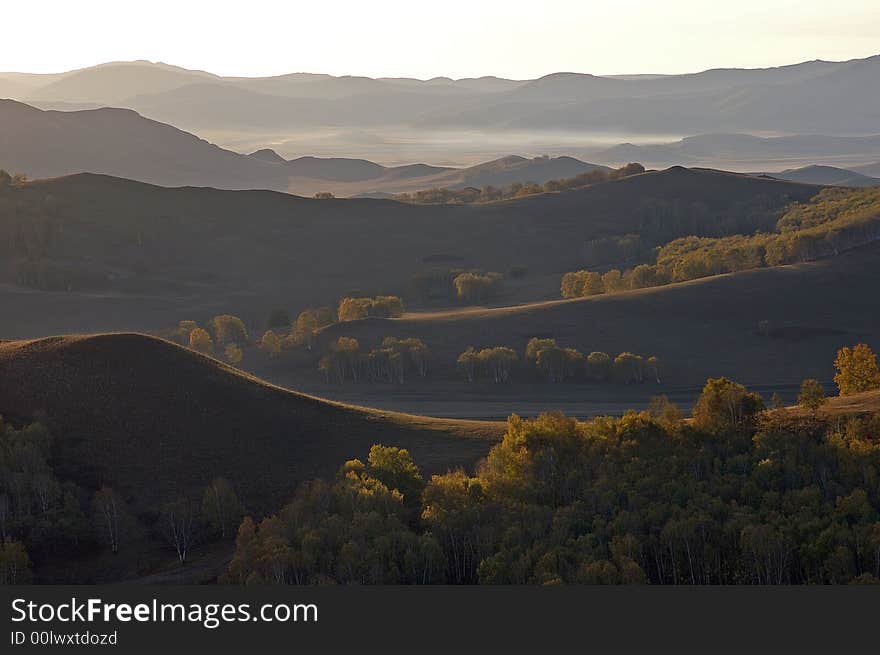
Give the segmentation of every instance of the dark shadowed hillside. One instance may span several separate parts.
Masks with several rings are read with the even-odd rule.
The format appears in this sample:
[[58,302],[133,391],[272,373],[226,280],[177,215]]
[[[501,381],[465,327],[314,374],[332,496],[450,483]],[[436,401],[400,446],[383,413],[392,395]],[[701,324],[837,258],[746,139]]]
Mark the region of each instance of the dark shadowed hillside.
[[94,489],[104,484],[123,490],[145,506],[179,491],[199,490],[216,475],[232,479],[255,508],[269,507],[290,492],[300,480],[333,474],[340,462],[366,452],[377,441],[409,448],[428,469],[441,470],[456,466],[472,467],[504,429],[502,425],[434,420],[335,404],[275,387],[221,363],[155,338],[134,334],[109,334],[0,343],[0,413],[14,418],[43,414],[58,442],[63,475]]
[[[345,293],[409,295],[413,275],[438,268],[474,268],[505,273],[518,266],[526,275],[506,283],[499,304],[544,299],[558,295],[560,274],[583,267],[586,243],[596,238],[637,233],[649,240],[696,234],[740,233],[775,224],[777,214],[791,201],[811,198],[817,188],[775,180],[701,170],[670,169],[576,190],[482,205],[456,206],[418,206],[382,200],[311,200],[277,193],[163,188],[103,176],[83,175],[34,182],[0,193],[0,226],[8,249],[3,281],[12,286],[2,291],[5,310],[0,321],[0,335],[19,338],[100,329],[101,319],[113,318],[112,329],[154,328],[157,317],[167,326],[183,318],[179,306],[164,313],[156,305],[180,305],[197,320],[223,309],[264,320],[268,308],[333,304]],[[36,291],[61,292],[61,297],[50,305],[34,301]]]

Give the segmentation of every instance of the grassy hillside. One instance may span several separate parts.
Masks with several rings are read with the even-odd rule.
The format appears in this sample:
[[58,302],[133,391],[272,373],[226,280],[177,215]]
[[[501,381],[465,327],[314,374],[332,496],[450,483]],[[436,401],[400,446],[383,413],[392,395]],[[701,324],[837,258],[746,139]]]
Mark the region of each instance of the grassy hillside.
[[380,200],[313,200],[269,192],[238,192],[191,188],[170,189],[102,176],[84,175],[37,181],[0,191],[0,244],[7,264],[0,272],[0,281],[40,290],[65,292],[60,302],[71,311],[57,314],[27,295],[10,291],[2,295],[8,311],[0,322],[0,337],[24,337],[83,331],[80,321],[112,320],[114,329],[137,329],[185,317],[154,313],[153,306],[183,303],[197,313],[223,309],[261,322],[275,305],[297,310],[313,304],[332,304],[345,293],[408,295],[413,274],[439,268],[474,268],[505,273],[515,267],[525,267],[525,278],[506,283],[498,302],[514,303],[556,296],[561,272],[583,267],[586,243],[595,238],[639,232],[648,239],[743,230],[742,223],[752,226],[775,223],[776,216],[788,202],[812,197],[815,187],[774,180],[702,170],[670,169],[576,190],[477,206],[415,206]]
[[293,489],[299,481],[333,474],[341,461],[365,453],[374,442],[393,443],[410,449],[430,471],[474,464],[503,431],[503,425],[428,419],[336,404],[276,387],[222,364],[159,339],[136,334],[105,334],[0,343],[0,413],[11,418],[44,415],[59,447],[60,477],[73,479],[89,489],[108,484],[135,499],[140,507],[151,507],[179,492],[198,492],[216,475],[230,479],[254,508],[269,507]]
[[[638,387],[643,396],[679,386],[698,387],[710,376],[724,375],[753,384],[793,384],[809,376],[830,382],[834,354],[839,347],[863,341],[880,348],[880,330],[874,318],[880,310],[875,284],[880,272],[880,245],[873,244],[828,260],[738,273],[606,296],[546,302],[491,309],[476,308],[407,314],[399,319],[371,319],[329,326],[320,334],[324,344],[341,336],[353,336],[364,344],[376,344],[383,336],[420,337],[432,351],[435,375],[455,376],[455,357],[469,345],[479,347],[507,345],[521,353],[530,337],[555,338],[561,346],[577,348],[583,352],[602,351],[615,354],[626,350],[659,357],[663,363],[663,384]],[[626,389],[628,395],[639,391]]]

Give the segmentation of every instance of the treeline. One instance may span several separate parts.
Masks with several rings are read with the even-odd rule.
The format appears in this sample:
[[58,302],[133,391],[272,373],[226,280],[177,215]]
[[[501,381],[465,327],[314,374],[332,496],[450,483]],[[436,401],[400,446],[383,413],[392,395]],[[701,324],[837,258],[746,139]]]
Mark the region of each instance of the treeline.
[[318,330],[337,322],[356,320],[371,316],[398,317],[405,311],[402,300],[396,296],[356,297],[342,297],[336,309],[327,306],[303,310],[293,321],[285,309],[273,309],[266,322],[266,329],[256,338],[250,337],[244,321],[237,316],[226,314],[215,316],[203,326],[192,320],[181,320],[175,328],[164,331],[160,335],[203,354],[222,357],[236,366],[242,363],[246,349],[253,347],[266,356],[273,358],[280,356],[283,351],[301,348],[312,350]]
[[405,383],[410,376],[425,378],[428,374],[430,355],[429,350],[421,340],[414,338],[400,339],[393,337],[386,337],[378,347],[369,350],[363,349],[357,339],[344,336],[329,344],[327,351],[319,361],[318,368],[327,382],[334,381],[342,384],[347,381],[358,382],[368,382]]
[[571,298],[657,286],[738,271],[808,261],[830,256],[880,239],[880,190],[873,188],[856,190],[829,188],[823,190],[807,203],[794,205],[777,221],[776,232],[729,236],[720,238],[691,236],[676,239],[655,250],[654,263],[641,265],[622,271],[614,269],[603,273],[585,270],[566,273],[561,280],[561,296]]
[[419,204],[460,204],[483,203],[528,196],[548,192],[566,191],[646,172],[643,165],[636,163],[630,163],[620,168],[610,171],[599,169],[585,172],[573,177],[550,180],[542,184],[531,182],[517,182],[505,187],[485,186],[481,188],[469,187],[458,190],[447,188],[435,188],[409,193],[396,194],[394,200]]
[[242,518],[244,510],[231,484],[223,478],[216,478],[206,487],[201,499],[184,495],[169,497],[155,507],[134,507],[117,491],[107,486],[91,490],[57,474],[55,462],[58,458],[56,442],[43,423],[36,421],[17,427],[0,419],[0,584],[22,584],[32,581],[32,568],[44,561],[68,557],[125,552],[136,544],[151,541],[164,544],[183,564],[193,545],[231,537]]
[[[623,352],[613,358],[605,352],[595,351],[585,355],[576,349],[560,347],[554,339],[536,337],[529,340],[524,355],[526,366],[525,374],[539,377],[550,382],[561,382],[571,379],[591,380],[604,382],[613,381],[625,384],[639,384],[651,379],[661,383],[660,360],[655,356],[645,357],[629,352]],[[457,365],[469,382],[484,379],[499,383],[509,382],[518,362],[518,354],[512,349],[503,345],[477,350],[470,346],[458,356]]]
[[[588,380],[626,384],[638,384],[648,381],[661,382],[661,363],[657,356],[646,357],[630,352],[623,352],[614,357],[598,351],[585,355],[576,349],[560,347],[554,339],[533,338],[527,343],[521,365],[518,353],[513,348],[499,345],[478,350],[471,345],[456,358],[456,365],[468,381],[489,380],[495,383],[508,383],[515,372],[521,373],[523,379],[539,379],[551,382],[562,382],[568,380]],[[318,364],[318,369],[327,382],[370,382],[403,383],[413,377],[424,378],[428,376],[431,355],[428,348],[421,339],[386,337],[377,348],[367,349],[355,338],[343,336],[329,343]]]
[[880,414],[829,420],[780,409],[765,411],[760,397],[728,379],[709,379],[688,422],[665,398],[656,399],[649,410],[582,422],[554,413],[530,421],[511,416],[504,440],[493,448],[473,476],[459,469],[425,480],[406,450],[374,446],[366,463],[355,459],[343,465],[334,481],[302,484],[284,510],[259,522],[246,518],[239,530],[235,553],[224,580],[231,583],[342,584],[815,584],[880,583]]

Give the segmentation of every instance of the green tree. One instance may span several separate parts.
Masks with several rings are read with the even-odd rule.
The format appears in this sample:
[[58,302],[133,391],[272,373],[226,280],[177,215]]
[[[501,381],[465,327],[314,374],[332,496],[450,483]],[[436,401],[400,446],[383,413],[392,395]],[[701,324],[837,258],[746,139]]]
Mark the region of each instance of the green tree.
[[798,399],[798,404],[810,411],[811,415],[815,418],[820,407],[828,401],[823,387],[816,379],[805,379],[801,384]]

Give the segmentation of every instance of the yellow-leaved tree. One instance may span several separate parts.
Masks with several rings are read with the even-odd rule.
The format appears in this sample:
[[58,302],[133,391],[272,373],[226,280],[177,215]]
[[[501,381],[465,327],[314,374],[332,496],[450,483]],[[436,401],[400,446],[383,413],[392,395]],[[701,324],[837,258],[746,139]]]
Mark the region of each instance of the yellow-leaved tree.
[[853,348],[843,347],[838,352],[834,364],[838,372],[834,377],[834,381],[838,386],[840,395],[843,396],[880,388],[880,371],[878,367],[876,356],[867,344],[856,344]]

